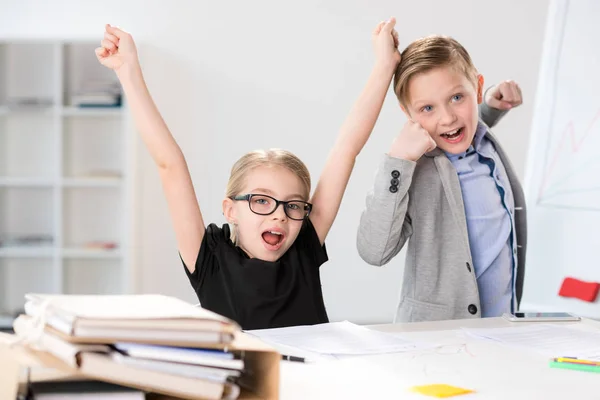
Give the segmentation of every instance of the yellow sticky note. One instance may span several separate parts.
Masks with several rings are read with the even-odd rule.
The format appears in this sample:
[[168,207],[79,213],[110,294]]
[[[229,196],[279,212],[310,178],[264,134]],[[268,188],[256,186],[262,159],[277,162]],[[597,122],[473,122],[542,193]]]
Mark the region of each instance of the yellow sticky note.
[[472,390],[466,389],[444,384],[432,384],[428,385],[416,386],[412,388],[412,391],[425,395],[431,396],[439,398],[445,398],[460,395],[471,393],[474,391]]

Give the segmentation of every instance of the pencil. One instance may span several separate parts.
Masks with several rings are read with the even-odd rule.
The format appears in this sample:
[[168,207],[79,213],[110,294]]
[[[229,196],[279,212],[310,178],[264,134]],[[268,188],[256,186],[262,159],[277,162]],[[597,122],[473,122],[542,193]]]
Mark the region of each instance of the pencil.
[[580,359],[569,357],[559,357],[554,359],[554,361],[580,364],[591,365],[595,365],[599,366],[600,365],[600,361],[593,361]]

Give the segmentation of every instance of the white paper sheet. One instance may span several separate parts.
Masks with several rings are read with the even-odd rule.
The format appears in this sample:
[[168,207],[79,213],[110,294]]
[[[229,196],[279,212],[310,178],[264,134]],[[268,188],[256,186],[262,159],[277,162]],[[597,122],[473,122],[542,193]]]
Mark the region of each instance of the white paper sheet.
[[575,357],[591,359],[600,359],[600,334],[595,332],[586,331],[567,327],[548,324],[542,324],[538,325],[529,325],[521,327],[494,328],[492,329],[463,329],[466,333],[474,337],[496,341],[508,345],[537,351],[549,357]]
[[416,342],[399,336],[373,330],[344,321],[332,323],[304,326],[248,331],[247,333],[257,336],[265,341],[322,355],[334,355],[338,356],[351,355],[364,355],[412,351],[432,347],[431,344]]

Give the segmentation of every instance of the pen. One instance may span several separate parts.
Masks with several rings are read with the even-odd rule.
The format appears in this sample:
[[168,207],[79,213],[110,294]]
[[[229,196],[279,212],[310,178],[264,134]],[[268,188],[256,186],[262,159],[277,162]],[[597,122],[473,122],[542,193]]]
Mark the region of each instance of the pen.
[[304,363],[306,358],[294,356],[288,355],[282,355],[282,360],[298,362]]

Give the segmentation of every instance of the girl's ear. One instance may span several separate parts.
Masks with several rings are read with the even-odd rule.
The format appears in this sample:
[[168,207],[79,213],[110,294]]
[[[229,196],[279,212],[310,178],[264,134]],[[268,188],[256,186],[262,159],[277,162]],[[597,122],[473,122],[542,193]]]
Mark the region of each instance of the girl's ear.
[[225,217],[226,221],[230,224],[236,224],[236,217],[235,212],[234,201],[229,198],[225,198],[222,203],[223,214]]

